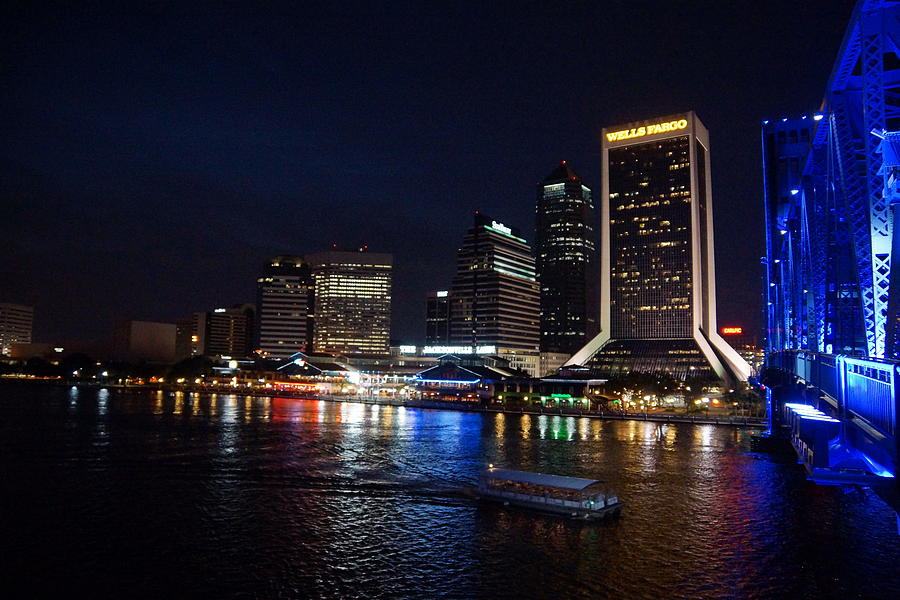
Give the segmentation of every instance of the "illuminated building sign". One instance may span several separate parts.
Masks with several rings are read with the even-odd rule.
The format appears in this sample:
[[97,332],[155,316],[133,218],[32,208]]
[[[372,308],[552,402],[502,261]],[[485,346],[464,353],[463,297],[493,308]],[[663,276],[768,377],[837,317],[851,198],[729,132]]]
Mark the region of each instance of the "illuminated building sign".
[[486,346],[424,346],[421,353],[425,355],[442,354],[496,354],[496,346],[492,345]]
[[449,296],[448,295],[448,291],[445,290],[441,291],[437,291],[436,293],[436,297],[440,298]]
[[508,235],[512,235],[512,229],[508,227],[503,224],[496,221],[492,221],[491,227],[496,230],[500,232],[504,233]]
[[403,354],[415,354],[416,352],[417,347],[414,345],[401,345],[399,348],[400,353]]
[[742,327],[737,327],[731,326],[733,327],[722,327],[722,334],[727,335],[738,335],[742,334]]
[[611,142],[617,141],[680,130],[687,128],[688,121],[685,119],[671,121],[612,132],[606,134],[607,140]]

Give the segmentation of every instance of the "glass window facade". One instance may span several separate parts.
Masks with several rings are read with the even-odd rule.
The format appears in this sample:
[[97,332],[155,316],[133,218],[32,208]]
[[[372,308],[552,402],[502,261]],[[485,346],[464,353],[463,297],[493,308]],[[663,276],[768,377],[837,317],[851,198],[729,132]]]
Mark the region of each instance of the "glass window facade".
[[594,208],[591,191],[571,168],[563,163],[538,186],[535,249],[537,277],[540,285],[541,317],[541,351],[573,354],[586,342],[586,336],[595,334],[595,312],[596,300],[593,296],[593,273],[595,262],[594,225]]
[[614,339],[692,338],[692,289],[690,136],[681,136],[673,138],[609,149],[609,186],[611,259],[610,264],[611,334]]

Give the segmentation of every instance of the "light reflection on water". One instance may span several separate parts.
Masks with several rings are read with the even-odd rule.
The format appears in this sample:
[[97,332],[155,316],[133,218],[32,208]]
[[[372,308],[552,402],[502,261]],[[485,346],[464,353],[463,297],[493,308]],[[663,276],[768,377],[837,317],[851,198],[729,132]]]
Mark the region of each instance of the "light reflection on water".
[[[15,506],[16,525],[5,529],[12,572],[42,569],[31,581],[51,589],[94,589],[98,568],[118,595],[186,596],[425,597],[558,597],[641,598],[826,597],[864,595],[887,598],[900,582],[894,561],[900,550],[892,513],[873,493],[811,486],[793,460],[748,454],[746,431],[702,425],[604,421],[554,415],[483,414],[230,395],[163,395],[43,388],[14,396],[0,387],[0,457],[9,498],[29,500]],[[627,504],[621,520],[592,524],[475,502],[466,492],[486,464],[608,480]]]

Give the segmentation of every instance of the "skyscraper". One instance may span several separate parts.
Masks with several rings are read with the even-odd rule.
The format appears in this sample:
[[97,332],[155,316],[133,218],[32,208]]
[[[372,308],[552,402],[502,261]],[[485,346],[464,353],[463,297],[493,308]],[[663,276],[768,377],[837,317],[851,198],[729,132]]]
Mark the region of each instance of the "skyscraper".
[[589,364],[610,376],[631,371],[669,374],[680,379],[703,375],[747,379],[750,367],[717,333],[709,141],[708,131],[692,111],[604,129],[602,139],[600,333],[573,356],[567,364]]
[[534,373],[539,367],[539,293],[531,250],[519,231],[476,212],[473,227],[469,229],[458,252],[457,269],[450,291],[450,345],[472,346],[496,346],[499,355],[507,354],[514,366],[522,366],[512,355],[528,356],[534,363]]
[[391,314],[392,255],[379,253],[327,251],[307,256],[314,279],[315,290],[314,349],[320,352],[389,354]]
[[8,303],[0,303],[0,355],[8,356],[11,352],[13,344],[20,343],[27,344],[32,342],[33,307]]
[[294,256],[278,256],[268,262],[261,277],[257,279],[257,340],[256,347],[266,356],[274,358],[285,358],[303,349],[310,349],[312,341],[313,281],[309,265],[302,258]]
[[535,249],[537,279],[540,285],[541,337],[540,347],[542,352],[558,352],[572,354],[585,344],[587,337],[596,333],[596,299],[592,293],[594,280],[592,273],[595,265],[594,210],[590,188],[584,185],[581,178],[564,161],[538,185],[537,196]]
[[450,299],[448,290],[441,290],[428,293],[426,304],[426,345],[445,345],[450,343]]

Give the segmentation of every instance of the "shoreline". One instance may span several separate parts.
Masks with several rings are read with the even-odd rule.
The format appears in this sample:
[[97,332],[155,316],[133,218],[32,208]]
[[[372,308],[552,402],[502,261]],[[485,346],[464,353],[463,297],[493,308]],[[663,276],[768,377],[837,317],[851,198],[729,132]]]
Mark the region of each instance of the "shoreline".
[[756,428],[767,428],[766,420],[756,417],[695,415],[671,413],[624,413],[557,408],[549,409],[541,407],[506,408],[499,405],[486,405],[445,401],[419,400],[404,400],[384,397],[372,398],[353,396],[316,395],[286,392],[273,393],[269,390],[235,388],[230,386],[204,387],[189,385],[145,385],[141,386],[58,380],[1,379],[0,382],[33,385],[39,384],[66,387],[109,389],[130,392],[172,392],[214,394],[324,401],[336,403],[344,402],[358,404],[498,414],[577,417],[613,421],[641,421],[663,423],[681,423]]

